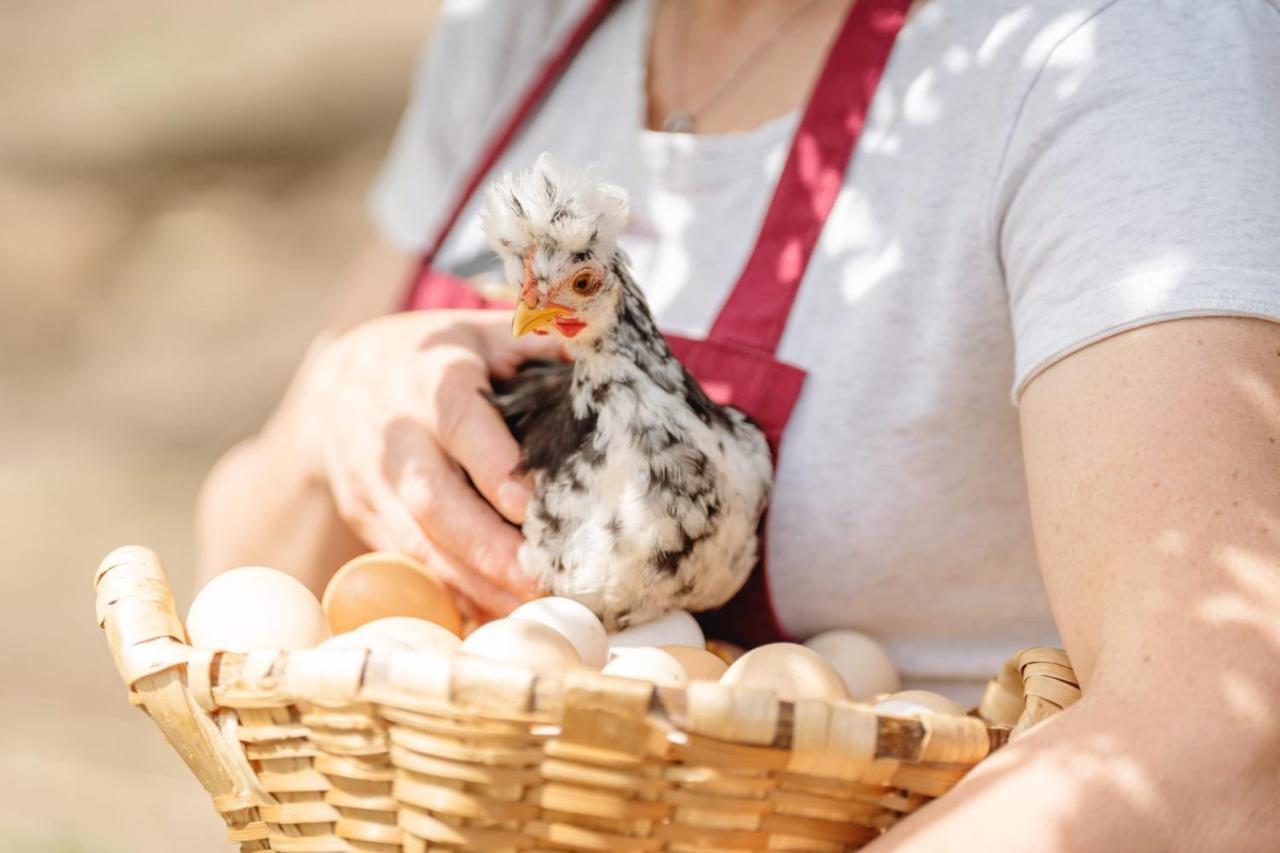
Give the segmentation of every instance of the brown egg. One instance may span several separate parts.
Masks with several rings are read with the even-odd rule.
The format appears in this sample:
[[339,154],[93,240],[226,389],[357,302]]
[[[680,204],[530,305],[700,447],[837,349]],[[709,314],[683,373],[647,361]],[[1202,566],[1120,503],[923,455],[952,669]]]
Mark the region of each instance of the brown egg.
[[646,681],[658,686],[675,688],[687,686],[690,680],[690,675],[677,658],[667,650],[650,647],[627,647],[616,650],[616,654],[602,669],[603,674]]
[[726,666],[731,665],[745,653],[745,649],[735,644],[726,641],[718,640],[708,640],[706,644],[707,650],[716,656],[726,664]]
[[728,666],[725,662],[710,651],[688,646],[671,645],[658,647],[672,657],[684,668],[691,680],[706,681],[718,681],[726,671]]
[[338,570],[325,589],[322,605],[333,633],[345,633],[373,621],[388,617],[412,617],[436,623],[455,635],[461,634],[461,619],[448,590],[417,561],[405,556],[384,552],[373,552],[353,559]]
[[487,623],[473,631],[459,646],[460,652],[493,660],[521,664],[539,672],[555,672],[581,665],[581,660],[573,645],[558,632],[543,624],[524,619],[506,618]]
[[719,681],[723,684],[773,689],[784,701],[813,698],[848,699],[849,694],[839,674],[821,655],[801,645],[788,643],[776,643],[759,647],[747,652],[728,669]]

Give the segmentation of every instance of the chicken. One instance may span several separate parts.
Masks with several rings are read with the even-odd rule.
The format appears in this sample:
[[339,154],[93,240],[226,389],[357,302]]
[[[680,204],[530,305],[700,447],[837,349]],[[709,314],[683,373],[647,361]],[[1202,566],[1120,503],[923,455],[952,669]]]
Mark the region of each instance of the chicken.
[[667,346],[616,242],[629,214],[625,193],[587,172],[562,172],[545,153],[530,171],[497,179],[489,189],[482,218],[485,233],[503,263],[505,277],[520,288],[512,333],[559,336],[573,364],[531,363],[511,380],[497,383],[492,398],[521,444],[524,469],[532,474],[533,494],[522,530],[527,540],[518,554],[522,567],[552,593],[576,599],[591,608],[611,631],[648,621],[671,609],[704,610],[721,606],[744,584],[757,559],[757,529],[771,486],[772,468],[765,436],[744,413],[712,402]]

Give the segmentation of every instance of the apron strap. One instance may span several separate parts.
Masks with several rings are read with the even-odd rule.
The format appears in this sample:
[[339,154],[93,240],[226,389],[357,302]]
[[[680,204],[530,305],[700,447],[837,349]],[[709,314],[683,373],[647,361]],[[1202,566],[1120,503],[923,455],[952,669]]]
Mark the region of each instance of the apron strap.
[[905,21],[910,0],[855,0],[832,47],[799,125],[754,248],[744,270],[708,334],[708,339],[776,353],[807,266],[848,170],[871,101],[899,30]]
[[499,133],[492,137],[468,175],[466,182],[456,195],[454,204],[439,226],[433,239],[421,258],[418,271],[413,280],[417,282],[430,265],[469,202],[512,141],[561,77],[583,45],[615,5],[616,0],[594,0],[557,49],[548,59],[523,94],[515,109],[507,118]]

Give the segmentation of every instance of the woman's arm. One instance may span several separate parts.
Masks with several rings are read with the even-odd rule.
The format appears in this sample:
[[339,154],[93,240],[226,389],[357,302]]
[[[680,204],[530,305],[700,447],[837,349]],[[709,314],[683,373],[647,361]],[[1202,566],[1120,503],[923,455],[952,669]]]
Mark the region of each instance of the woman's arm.
[[217,573],[243,564],[260,563],[286,570],[302,580],[318,594],[334,570],[351,557],[367,549],[341,519],[328,484],[300,444],[304,428],[303,401],[308,383],[314,381],[320,354],[338,335],[363,321],[390,311],[409,278],[415,260],[379,238],[372,238],[344,276],[340,292],[323,331],[315,338],[283,399],[261,431],[232,448],[215,465],[202,486],[197,509],[198,587]]
[[879,841],[872,849],[903,851],[1235,851],[1274,849],[1280,842],[1280,326],[1262,320],[1208,318],[1171,321],[1118,335],[1065,358],[1031,382],[1021,403],[1024,446],[1038,551],[1055,616],[1086,693],[1081,702],[994,756],[952,792]]

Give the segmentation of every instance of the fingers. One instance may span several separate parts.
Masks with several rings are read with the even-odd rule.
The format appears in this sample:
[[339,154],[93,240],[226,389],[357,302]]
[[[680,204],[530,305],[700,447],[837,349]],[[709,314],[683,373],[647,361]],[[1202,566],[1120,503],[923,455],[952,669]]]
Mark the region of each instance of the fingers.
[[436,447],[423,425],[403,419],[390,422],[385,431],[385,454],[382,466],[386,484],[429,540],[481,574],[491,583],[522,600],[536,592],[536,586],[520,568],[516,554],[524,539],[519,531],[507,523],[466,481],[459,471],[446,459],[447,448]]
[[460,363],[454,366],[445,380],[437,384],[427,403],[429,415],[434,424],[436,438],[446,455],[461,467],[487,501],[513,523],[523,523],[525,507],[531,495],[524,477],[516,471],[522,452],[497,409],[480,392],[490,387],[480,365]]
[[459,595],[458,608],[469,618],[489,619],[504,616],[526,600],[492,582],[431,541],[405,506],[392,493],[384,493],[382,497],[375,500],[380,526],[391,542],[393,550],[410,555],[421,561],[438,578]]
[[408,506],[385,480],[376,476],[362,476],[357,469],[348,469],[352,476],[332,478],[330,482],[340,513],[356,534],[372,548],[407,554],[421,560],[433,574],[460,596],[459,607],[465,614],[474,617],[501,616],[523,602],[522,598],[496,584],[430,540]]
[[538,591],[520,568],[516,556],[524,538],[507,520],[520,524],[530,492],[522,477],[515,474],[521,451],[496,410],[481,395],[491,372],[511,373],[525,360],[558,356],[560,345],[546,339],[511,339],[508,318],[497,312],[448,312],[453,316],[389,320],[350,335],[331,366],[331,390],[319,428],[327,477],[343,518],[369,545],[415,555],[464,599],[460,605],[470,616],[503,615]]
[[[370,547],[407,554],[422,560],[432,572],[461,597],[460,608],[471,617],[504,615],[525,599],[518,593],[487,577],[482,568],[469,565],[465,558],[453,554],[430,538],[436,525],[421,525],[417,516],[448,517],[448,512],[436,512],[422,484],[426,475],[405,462],[396,463],[402,470],[394,485],[389,479],[385,442],[364,424],[347,424],[325,447],[328,482],[340,515],[353,532]],[[488,509],[491,520],[508,539],[480,556],[490,572],[504,578],[507,564],[515,566],[515,552],[522,538]],[[438,467],[473,502],[484,505],[453,467],[441,460]],[[454,543],[464,555],[469,547]],[[401,438],[397,453],[406,452]],[[417,433],[425,435],[425,428],[418,424]]]

